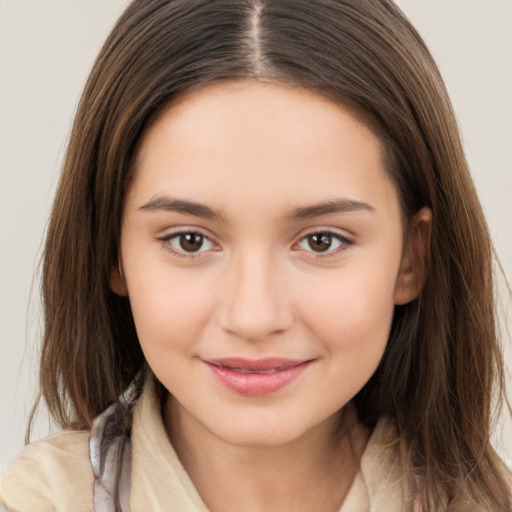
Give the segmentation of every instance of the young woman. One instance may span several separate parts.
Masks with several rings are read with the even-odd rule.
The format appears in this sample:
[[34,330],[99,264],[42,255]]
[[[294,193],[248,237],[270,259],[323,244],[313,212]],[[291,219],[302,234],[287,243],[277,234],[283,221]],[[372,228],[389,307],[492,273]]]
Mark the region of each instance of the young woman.
[[491,246],[485,221],[468,172],[452,110],[436,66],[417,33],[391,1],[349,0],[136,0],[124,12],[97,59],[78,110],[48,230],[43,269],[45,324],[40,379],[42,395],[64,432],[28,446],[2,473],[0,489],[1,510],[131,511],[267,511],[463,510],[502,511],[512,509],[510,475],[490,444],[492,397],[503,388],[503,371],[495,325]]

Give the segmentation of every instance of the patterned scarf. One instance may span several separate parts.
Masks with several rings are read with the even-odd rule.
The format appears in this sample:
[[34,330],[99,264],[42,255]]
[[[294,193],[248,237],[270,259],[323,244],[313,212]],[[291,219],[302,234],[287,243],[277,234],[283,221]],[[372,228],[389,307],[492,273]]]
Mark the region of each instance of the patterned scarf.
[[136,400],[140,394],[140,378],[136,378],[118,402],[111,405],[94,420],[89,440],[90,460],[94,476],[94,486],[93,490],[94,502],[94,512],[129,512],[129,507],[131,483],[131,424],[127,424],[126,418],[131,416],[131,411]]

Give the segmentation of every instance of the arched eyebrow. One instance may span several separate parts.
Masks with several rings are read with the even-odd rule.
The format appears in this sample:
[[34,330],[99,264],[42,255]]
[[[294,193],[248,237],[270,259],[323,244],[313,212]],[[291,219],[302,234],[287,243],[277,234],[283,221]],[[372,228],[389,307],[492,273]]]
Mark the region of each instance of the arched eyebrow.
[[139,208],[139,210],[152,211],[159,211],[172,212],[195,216],[206,219],[217,220],[223,220],[224,216],[220,213],[203,204],[191,201],[171,198],[166,196],[158,196],[153,198]]
[[363,211],[374,212],[376,209],[367,203],[348,199],[337,199],[309,206],[296,208],[286,216],[286,220],[303,220],[316,217],[330,214],[351,212],[358,211]]
[[[221,213],[212,209],[206,205],[192,201],[177,199],[166,196],[156,196],[140,207],[139,210],[172,212],[195,216],[201,218],[212,220],[225,220],[225,216]],[[358,211],[367,211],[372,212],[376,210],[370,205],[363,202],[347,199],[338,199],[307,206],[297,208],[285,215],[285,220],[290,221],[307,219],[330,214],[351,212]]]

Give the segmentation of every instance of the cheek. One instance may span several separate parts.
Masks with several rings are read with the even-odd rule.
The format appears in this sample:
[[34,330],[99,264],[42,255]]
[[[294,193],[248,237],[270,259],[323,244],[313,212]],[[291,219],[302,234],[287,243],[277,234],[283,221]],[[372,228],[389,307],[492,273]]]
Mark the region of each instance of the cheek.
[[360,368],[365,366],[376,367],[382,355],[388,340],[394,309],[394,289],[395,283],[393,265],[390,272],[386,271],[384,266],[364,266],[362,271],[352,268],[346,272],[342,271],[326,280],[320,288],[321,293],[303,294],[301,311],[305,322],[331,356],[343,359],[346,370],[350,372],[354,368]]
[[186,273],[173,272],[169,265],[156,263],[153,261],[151,265],[136,265],[131,268],[127,268],[127,275],[135,276],[132,281],[128,281],[128,287],[130,302],[139,339],[143,350],[149,359],[150,354],[161,355],[179,350],[186,350],[193,340],[197,340],[213,309],[214,299],[208,291],[211,287],[204,283],[205,276],[190,276]]
[[344,288],[333,286],[329,292],[331,296],[329,301],[317,300],[310,300],[309,304],[308,327],[322,347],[322,352],[327,363],[322,369],[325,379],[323,388],[336,390],[334,394],[322,393],[323,401],[335,407],[343,406],[359,392],[375,372],[383,356],[387,343],[394,310],[393,300],[388,290],[378,290],[361,286],[361,282],[353,286],[349,280],[344,280]]

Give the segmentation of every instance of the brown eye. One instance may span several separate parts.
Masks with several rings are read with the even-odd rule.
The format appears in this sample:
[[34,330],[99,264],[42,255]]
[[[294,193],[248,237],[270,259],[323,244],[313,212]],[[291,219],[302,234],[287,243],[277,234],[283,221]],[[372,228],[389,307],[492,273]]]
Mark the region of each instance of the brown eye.
[[330,249],[333,242],[333,236],[328,233],[317,233],[308,235],[307,239],[309,247],[316,252],[324,252]]
[[298,246],[300,249],[308,252],[321,253],[335,253],[348,247],[353,243],[350,239],[345,238],[337,233],[325,231],[327,232],[315,232],[305,236],[299,241]]
[[198,232],[187,232],[183,232],[175,233],[167,236],[160,239],[160,241],[168,251],[178,256],[191,256],[209,251],[214,250],[216,246],[208,237]]
[[202,234],[196,233],[184,233],[179,235],[179,245],[182,250],[186,252],[196,252],[200,250],[203,246],[204,238]]

